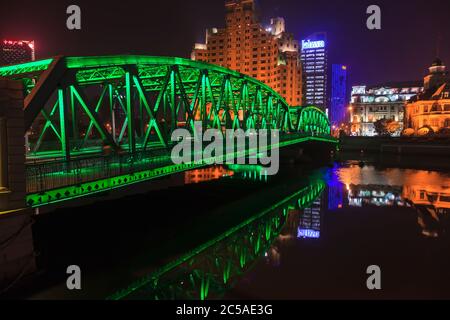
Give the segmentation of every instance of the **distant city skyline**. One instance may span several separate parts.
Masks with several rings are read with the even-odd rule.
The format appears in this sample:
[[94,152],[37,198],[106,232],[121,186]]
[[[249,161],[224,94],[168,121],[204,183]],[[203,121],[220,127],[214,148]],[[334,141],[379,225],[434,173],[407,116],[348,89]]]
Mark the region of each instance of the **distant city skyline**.
[[[349,85],[382,83],[388,81],[398,81],[421,80],[429,63],[437,56],[438,36],[440,40],[439,56],[445,63],[450,64],[450,31],[446,26],[450,2],[445,0],[396,1],[380,0],[377,4],[382,8],[382,31],[370,31],[365,27],[367,6],[373,3],[365,0],[334,1],[324,0],[307,1],[273,0],[259,0],[261,23],[268,23],[271,17],[282,17],[286,19],[287,27],[297,39],[305,39],[309,34],[319,31],[328,32],[329,62],[345,64],[349,69]],[[225,24],[223,0],[214,1],[200,0],[193,2],[174,0],[167,2],[150,2],[132,0],[122,4],[102,0],[94,2],[79,0],[78,4],[82,11],[82,31],[70,31],[65,28],[67,1],[47,5],[33,1],[9,1],[7,10],[0,7],[0,38],[36,40],[36,59],[57,55],[85,55],[134,54],[179,56],[189,58],[193,43],[203,39],[205,27],[221,27]]]

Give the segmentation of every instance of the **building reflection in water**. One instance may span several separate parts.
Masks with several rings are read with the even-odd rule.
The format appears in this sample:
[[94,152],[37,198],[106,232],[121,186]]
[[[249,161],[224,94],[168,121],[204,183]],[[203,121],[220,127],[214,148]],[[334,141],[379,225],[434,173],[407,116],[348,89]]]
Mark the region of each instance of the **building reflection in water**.
[[355,164],[352,164],[348,167],[339,168],[339,178],[346,187],[348,205],[353,207],[374,206],[404,206],[413,208],[417,212],[418,218],[418,223],[424,236],[429,237],[436,238],[442,235],[445,231],[442,226],[442,220],[448,218],[450,211],[450,175],[437,172],[420,170],[400,169],[393,169],[377,170],[373,167],[369,166],[361,167]]
[[217,180],[225,177],[234,176],[234,171],[230,170],[223,166],[214,166],[205,168],[193,170],[185,172],[185,184],[193,184],[210,181]]
[[343,208],[344,202],[344,185],[340,179],[338,174],[339,170],[338,166],[336,165],[330,170],[327,183],[328,185],[328,211],[334,211]]
[[320,237],[321,220],[322,200],[320,196],[309,208],[305,208],[300,216],[299,225],[297,235],[298,238],[302,238],[319,239]]
[[367,205],[382,206],[404,206],[405,204],[401,196],[402,191],[402,187],[392,186],[368,185],[355,185],[351,184],[348,189],[348,198],[349,206],[358,207],[362,207]]
[[281,248],[294,241],[308,239],[316,240],[321,238],[321,228],[322,222],[327,206],[327,200],[329,197],[330,187],[325,187],[323,191],[314,198],[316,199],[311,199],[312,202],[307,206],[302,208],[301,205],[297,206],[289,206],[287,209],[287,216],[285,225],[278,236],[274,241],[266,254],[266,263],[267,263],[274,267],[280,267],[282,258]]
[[217,180],[227,177],[233,177],[244,180],[249,180],[261,182],[268,182],[268,177],[266,169],[264,167],[257,165],[240,165],[236,164],[234,165],[218,165],[194,170],[188,171],[184,173],[185,180],[185,184],[193,184]]
[[[262,259],[269,265],[276,267],[282,265],[283,247],[297,241],[318,241],[324,234],[323,221],[326,214],[338,215],[340,210],[350,207],[361,207],[368,206],[379,207],[398,206],[411,208],[417,212],[418,223],[425,237],[440,237],[444,231],[441,224],[442,219],[448,216],[450,200],[450,176],[440,173],[416,170],[390,169],[380,170],[369,166],[361,167],[356,163],[348,166],[328,170],[328,176],[309,181],[305,187],[289,189],[285,187],[277,189],[277,197],[271,197],[273,190],[264,188],[250,199],[243,199],[242,208],[253,207],[253,203],[262,199],[270,199],[263,207],[237,226],[181,256],[135,283],[113,295],[113,299],[139,298],[152,299],[200,299],[219,298]],[[239,168],[211,169],[196,174],[188,180],[197,181],[227,174],[230,169],[236,178],[240,178]],[[252,179],[264,176],[260,173],[255,173],[254,168],[242,167],[243,176]]]

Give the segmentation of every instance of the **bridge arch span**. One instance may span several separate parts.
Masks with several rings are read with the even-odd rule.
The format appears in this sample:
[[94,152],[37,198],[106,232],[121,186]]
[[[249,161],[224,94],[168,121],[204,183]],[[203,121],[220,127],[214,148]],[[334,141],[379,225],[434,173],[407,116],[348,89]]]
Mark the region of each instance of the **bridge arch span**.
[[317,135],[331,135],[331,129],[330,122],[326,114],[321,110],[314,106],[309,106],[302,108],[298,114],[297,131]]
[[76,57],[61,56],[15,65],[0,67],[0,77],[22,81],[24,88],[24,112],[27,158],[26,162],[27,202],[29,206],[36,207],[123,187],[129,185],[204,166],[204,163],[173,164],[170,157],[171,135],[175,129],[184,128],[193,132],[195,122],[201,122],[203,129],[216,128],[223,131],[227,129],[258,129],[277,130],[281,132],[278,147],[285,147],[311,140],[333,144],[337,141],[330,136],[329,122],[324,113],[315,107],[292,107],[273,89],[253,78],[219,66],[180,58],[127,55],[120,56]]
[[127,55],[115,56],[85,57],[67,57],[63,56],[0,68],[0,76],[22,80],[25,86],[25,130],[32,133],[30,137],[30,155],[48,155],[70,158],[71,154],[97,149],[106,145],[115,150],[144,151],[153,147],[167,147],[170,143],[170,134],[174,129],[182,127],[192,130],[194,121],[200,121],[204,129],[210,128],[227,129],[278,129],[283,133],[303,132],[309,134],[330,134],[329,121],[322,111],[312,106],[300,109],[299,119],[292,119],[289,105],[277,92],[265,84],[253,78],[219,66],[180,58]]

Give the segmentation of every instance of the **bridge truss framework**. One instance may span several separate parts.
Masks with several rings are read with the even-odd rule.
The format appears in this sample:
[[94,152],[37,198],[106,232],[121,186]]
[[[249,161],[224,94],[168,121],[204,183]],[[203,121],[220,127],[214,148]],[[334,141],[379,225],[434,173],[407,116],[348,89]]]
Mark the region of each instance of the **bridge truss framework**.
[[179,58],[138,56],[69,57],[60,56],[53,58],[0,68],[0,76],[22,81],[26,95],[24,110],[27,159],[27,204],[34,207],[78,197],[202,166],[204,162],[193,163],[175,166],[169,162],[167,150],[172,146],[171,135],[175,129],[184,128],[195,134],[194,122],[201,122],[203,130],[215,128],[223,132],[227,129],[255,129],[280,130],[282,137],[279,147],[313,139],[328,142],[335,142],[330,136],[330,124],[326,115],[314,106],[291,108],[282,97],[270,87],[252,78],[222,67]]

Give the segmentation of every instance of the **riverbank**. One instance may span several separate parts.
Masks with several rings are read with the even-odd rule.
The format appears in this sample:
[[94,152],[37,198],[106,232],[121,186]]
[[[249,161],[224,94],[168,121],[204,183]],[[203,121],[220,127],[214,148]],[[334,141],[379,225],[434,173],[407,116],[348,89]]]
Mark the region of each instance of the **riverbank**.
[[409,155],[421,155],[441,157],[450,157],[450,139],[446,138],[404,138],[382,137],[344,137],[340,139],[340,150],[344,152],[356,152],[373,153],[386,154]]

